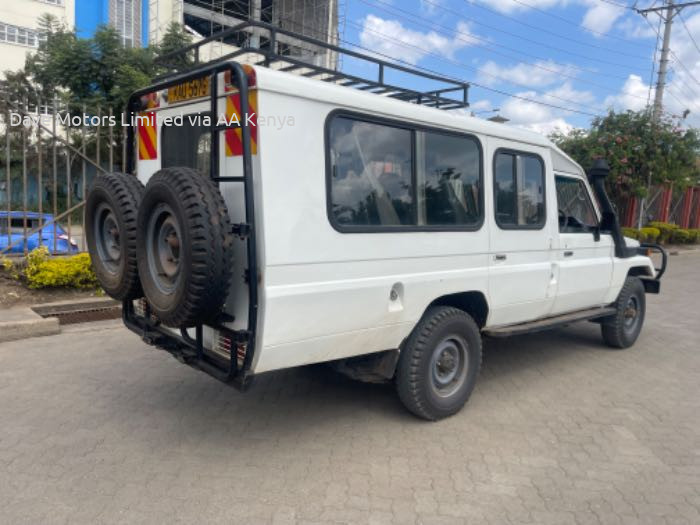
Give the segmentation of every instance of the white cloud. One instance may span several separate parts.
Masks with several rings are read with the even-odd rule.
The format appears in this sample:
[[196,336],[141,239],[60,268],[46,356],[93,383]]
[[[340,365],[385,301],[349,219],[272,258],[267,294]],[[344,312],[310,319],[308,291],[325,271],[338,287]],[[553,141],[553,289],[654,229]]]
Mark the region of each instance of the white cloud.
[[[559,86],[540,94],[534,91],[528,91],[517,93],[518,96],[529,100],[513,98],[506,99],[501,108],[501,114],[505,117],[510,119],[513,125],[534,131],[546,135],[556,130],[568,133],[573,127],[566,119],[572,112],[550,106],[536,103],[539,102],[566,107],[574,107],[573,101],[583,104],[591,104],[594,99],[593,94],[587,91],[577,91],[568,81]],[[571,99],[572,103],[563,102],[560,98]]]
[[415,31],[405,28],[398,20],[383,19],[370,13],[363,21],[363,26],[359,36],[361,45],[378,53],[414,64],[430,53],[434,53],[451,58],[457,50],[469,45],[469,38],[470,30],[468,24],[460,21],[457,26],[458,35],[453,39],[448,38],[434,31],[425,32]]
[[571,66],[560,65],[550,60],[546,61],[539,61],[534,64],[523,63],[519,63],[515,65],[499,65],[492,61],[486,62],[480,69],[480,81],[485,84],[490,85],[496,84],[500,81],[505,81],[529,87],[541,87],[551,85],[562,80],[562,75],[571,76],[575,74],[575,68]]
[[607,33],[618,19],[625,14],[626,10],[622,7],[597,0],[527,0],[523,3],[513,0],[477,0],[484,4],[505,14],[526,11],[533,7],[539,9],[549,9],[555,7],[565,7],[572,4],[579,4],[587,8],[581,23],[587,30],[599,33]]
[[606,33],[612,28],[614,24],[625,12],[625,8],[608,3],[604,3],[597,0],[588,0],[584,3],[588,4],[589,8],[585,14],[582,23],[583,26],[590,31],[597,32],[593,34]]
[[623,34],[626,38],[639,39],[655,38],[657,36],[654,27],[656,27],[653,20],[648,20],[653,23],[651,26],[647,23],[634,18],[624,18],[615,28]]
[[[672,37],[672,47],[674,54],[671,55],[666,87],[663,98],[663,107],[666,112],[675,115],[681,115],[686,109],[690,111],[685,123],[691,126],[700,126],[700,72],[700,54],[693,43],[688,33],[695,35],[700,35],[700,12],[691,17],[685,16],[688,32],[678,20],[674,23]],[[648,80],[636,75],[630,75],[618,92],[605,98],[604,105],[619,110],[639,110],[645,108],[649,90]],[[651,102],[653,102],[655,91],[652,87],[651,96]],[[657,79],[656,74],[653,80],[655,86]],[[695,37],[696,41],[700,42],[700,37]]]
[[623,110],[631,110],[635,111],[640,110],[646,107],[646,102],[649,91],[649,85],[643,81],[641,77],[637,75],[631,74],[624,83],[619,93],[605,97],[604,104],[606,108],[612,108],[618,111]]
[[488,1],[480,0],[480,3],[486,4],[490,7],[504,13],[510,13],[529,10],[531,6],[541,9],[547,9],[555,6],[568,4],[569,2],[565,0],[528,0],[523,4],[520,3],[513,0],[490,0]]
[[443,4],[443,0],[420,0],[420,6],[421,10],[429,14],[434,14],[439,7]]

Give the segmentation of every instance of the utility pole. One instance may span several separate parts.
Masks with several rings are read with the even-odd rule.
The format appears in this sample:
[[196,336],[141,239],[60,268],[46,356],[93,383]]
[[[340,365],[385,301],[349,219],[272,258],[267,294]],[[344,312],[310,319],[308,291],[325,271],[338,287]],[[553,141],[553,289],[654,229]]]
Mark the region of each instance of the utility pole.
[[668,61],[668,57],[670,50],[670,42],[674,11],[673,0],[668,0],[668,6],[666,10],[664,29],[663,42],[662,46],[658,74],[658,78],[655,95],[652,117],[655,122],[658,121],[661,115],[663,104],[663,94],[665,86]]
[[[648,13],[655,12],[661,17],[665,24],[658,74],[652,117],[655,122],[660,118],[663,108],[663,95],[666,82],[667,69],[669,58],[671,33],[673,18],[677,15],[686,7],[695,6],[700,5],[700,1],[693,1],[675,5],[674,0],[667,0],[666,6],[654,7],[646,9],[636,9],[636,12],[646,17]],[[665,11],[665,15],[661,13]]]
[[[655,12],[661,17],[664,22],[664,33],[658,72],[658,79],[655,92],[655,96],[652,114],[652,122],[657,123],[661,116],[663,109],[663,95],[666,82],[667,69],[669,58],[671,33],[673,18],[677,15],[686,7],[695,6],[700,5],[700,1],[693,1],[675,5],[674,0],[667,0],[665,5],[643,9],[636,9],[637,13],[645,17],[651,12]],[[641,200],[638,219],[638,226],[640,229],[644,221],[644,215],[646,210],[647,198],[643,197]],[[651,189],[652,174],[650,171],[647,175],[647,191]]]

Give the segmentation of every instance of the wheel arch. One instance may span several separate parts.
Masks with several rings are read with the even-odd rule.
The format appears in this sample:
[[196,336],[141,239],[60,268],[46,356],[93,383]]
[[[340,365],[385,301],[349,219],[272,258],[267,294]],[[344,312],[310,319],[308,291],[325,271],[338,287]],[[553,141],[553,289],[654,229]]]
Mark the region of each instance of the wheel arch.
[[433,300],[428,306],[425,311],[434,306],[450,306],[461,310],[470,315],[474,320],[479,328],[483,328],[486,324],[488,318],[489,310],[488,302],[483,292],[479,291],[466,291],[441,296]]
[[654,277],[653,271],[649,266],[645,265],[638,266],[634,266],[629,268],[627,274],[628,277],[633,276],[637,277],[642,276]]

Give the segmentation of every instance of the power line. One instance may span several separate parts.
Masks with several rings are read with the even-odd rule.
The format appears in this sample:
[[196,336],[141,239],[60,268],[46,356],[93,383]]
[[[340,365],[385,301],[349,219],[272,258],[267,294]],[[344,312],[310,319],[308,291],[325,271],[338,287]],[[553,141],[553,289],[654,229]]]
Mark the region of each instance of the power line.
[[660,33],[660,29],[661,19],[659,19],[659,26],[656,30],[656,39],[653,58],[650,77],[649,82],[649,86],[647,98],[647,106],[649,106],[651,101],[651,96],[656,63],[657,56],[659,49]]
[[[677,56],[673,50],[669,49],[670,54],[674,57],[676,63],[681,66],[692,80],[700,85],[700,82]],[[643,16],[645,20],[652,29],[657,34],[657,38],[661,38],[660,35],[660,31],[653,26],[646,16]],[[684,87],[694,92],[694,89],[684,83]],[[664,20],[661,18],[660,22]]]
[[[392,42],[406,48],[412,48],[420,51],[426,55],[432,56],[442,61],[465,68],[477,71],[493,77],[498,78],[496,75],[481,71],[477,68],[471,65],[452,59],[443,56],[422,47],[399,40],[379,31],[368,29],[348,20],[349,24],[378,35],[381,39]],[[527,101],[575,113],[591,116],[599,116],[599,113],[592,113],[588,111],[583,111],[543,102],[523,96],[514,94],[486,86],[476,82],[470,82],[471,85],[490,91]],[[408,64],[414,67],[437,74],[443,74],[411,63],[364,47],[353,44],[355,46],[375,54],[387,57],[392,60]],[[600,111],[590,106],[555,95],[544,93],[542,96],[558,100],[584,108],[591,109],[594,111]],[[529,91],[537,91],[527,86],[511,82],[513,84]]]
[[[441,32],[435,31],[434,27],[440,27],[447,30],[456,35],[465,35],[471,40],[460,39],[458,36],[456,38],[468,44],[472,45],[472,35],[449,28],[436,23],[430,22],[430,26],[426,25],[420,17],[408,11],[392,6],[388,9],[376,5],[379,3],[383,4],[382,0],[376,0],[370,3],[366,0],[360,0],[361,2],[384,11],[400,19],[403,19],[413,23],[422,28],[429,29],[442,36],[451,38],[451,36]],[[609,87],[603,85],[589,80],[585,78],[580,78],[562,71],[559,71],[540,64],[525,62],[531,66],[555,74],[561,77],[569,78],[578,82],[588,84],[604,90],[607,93],[614,93]],[[478,68],[472,68],[487,75],[497,78],[528,90],[532,89],[532,87],[523,85],[501,76],[495,75]],[[638,98],[646,101],[645,97],[623,90],[621,92],[634,98]],[[514,59],[508,55],[491,50],[486,47],[487,51]],[[420,21],[417,22],[398,13],[402,13]],[[620,78],[627,81],[628,76],[614,76],[614,78]],[[562,66],[568,68],[567,64]]]
[[[613,53],[624,56],[640,59],[646,61],[648,58],[618,50],[612,49],[592,43],[574,39],[569,36],[562,35],[551,30],[534,25],[519,19],[519,18],[511,16],[469,0],[462,0],[466,3],[471,6],[487,11],[496,15],[516,22],[517,23],[538,31],[555,36],[555,37],[564,39],[569,42],[597,49],[603,50],[609,53]],[[423,0],[429,3],[431,3],[430,0]]]
[[682,24],[697,51],[700,53],[700,47],[696,41],[691,33],[681,12],[678,13],[678,14]]
[[[497,93],[512,98],[532,103],[565,111],[595,117],[602,115],[598,113],[590,113],[545,102],[494,88],[489,87],[476,82],[470,82],[470,85],[492,92]],[[383,53],[372,50],[358,44],[345,40],[344,42],[354,47],[397,62],[435,75],[445,76],[444,73],[428,68],[414,64],[404,60],[395,58]],[[460,81],[452,77],[447,76],[449,80]],[[400,44],[405,44],[400,42]]]
[[614,62],[598,58],[594,58],[587,55],[568,50],[535,40],[504,29],[487,24],[469,17],[465,17],[463,13],[442,5],[432,0],[422,0],[427,3],[437,8],[470,21],[478,25],[488,28],[488,29],[514,37],[548,49],[553,49],[563,53],[597,63],[602,63],[627,69],[629,65],[618,62]]
[[564,22],[568,24],[585,30],[599,36],[624,42],[637,47],[647,47],[642,44],[635,42],[628,38],[624,38],[607,32],[607,33],[588,28],[577,22],[557,14],[520,0],[511,0],[511,1],[524,6],[528,8],[539,12],[545,15]]
[[626,9],[633,9],[633,6],[627,5],[628,4],[623,4],[610,0],[599,0],[600,2],[605,3]]
[[[628,76],[603,73],[593,69],[583,68],[574,64],[561,63],[544,57],[523,52],[478,36],[445,26],[431,20],[430,25],[431,31],[435,27],[441,28],[457,35],[464,35],[469,40],[459,39],[467,44],[480,47],[491,53],[513,60],[522,60],[489,47],[494,46],[543,62],[548,62],[555,66],[567,69],[574,69],[584,72],[616,79],[626,80]],[[425,28],[429,28],[423,18],[417,14],[400,8],[381,0],[375,0],[371,2],[367,0],[360,0],[362,3],[408,21]],[[524,62],[533,67],[569,78],[580,80],[579,78],[548,67],[540,63]],[[600,85],[588,81],[588,83],[601,87]]]

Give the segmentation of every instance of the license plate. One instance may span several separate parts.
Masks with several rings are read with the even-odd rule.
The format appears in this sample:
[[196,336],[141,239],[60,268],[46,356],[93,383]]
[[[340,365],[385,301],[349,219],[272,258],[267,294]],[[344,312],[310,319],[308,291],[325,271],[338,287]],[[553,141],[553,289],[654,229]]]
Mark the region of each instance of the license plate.
[[185,82],[181,84],[168,88],[168,103],[174,103],[209,96],[210,92],[210,76],[200,78]]

